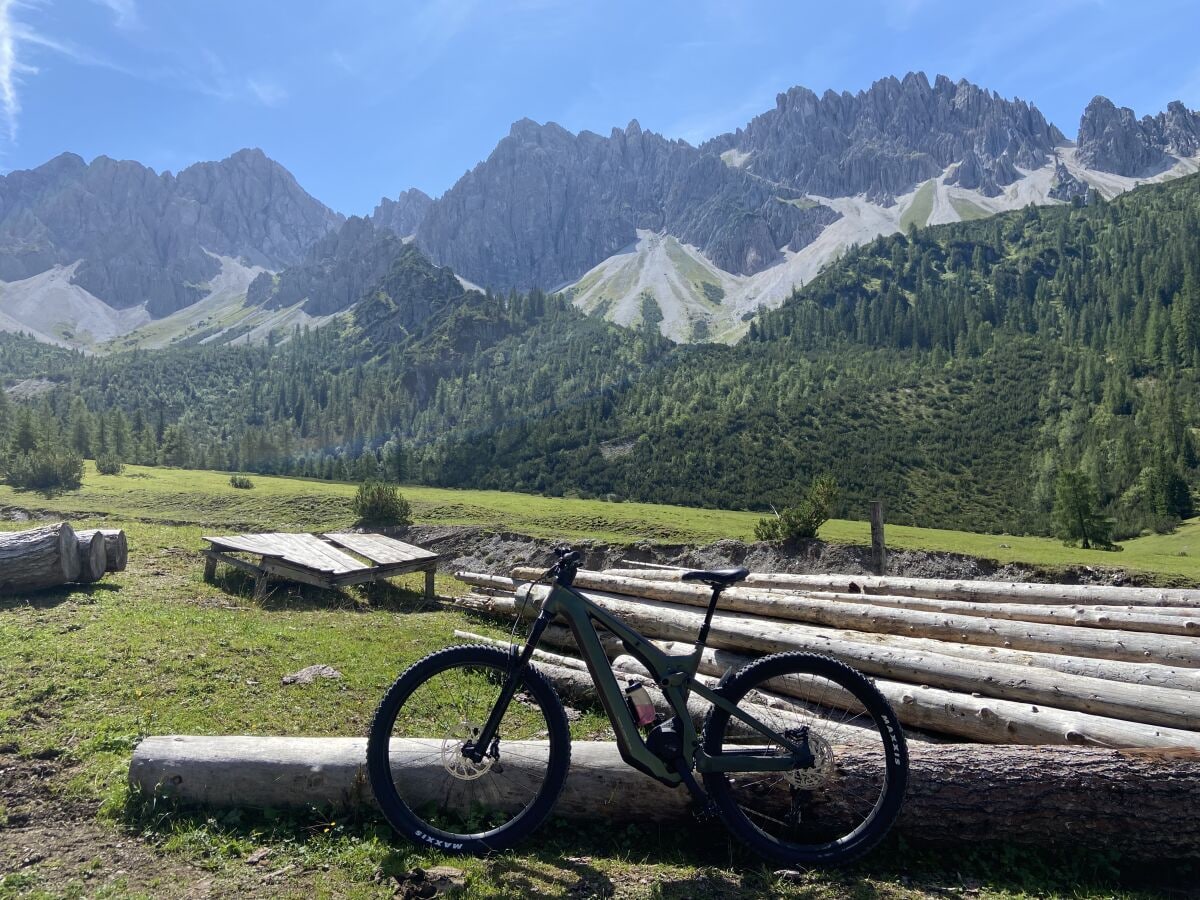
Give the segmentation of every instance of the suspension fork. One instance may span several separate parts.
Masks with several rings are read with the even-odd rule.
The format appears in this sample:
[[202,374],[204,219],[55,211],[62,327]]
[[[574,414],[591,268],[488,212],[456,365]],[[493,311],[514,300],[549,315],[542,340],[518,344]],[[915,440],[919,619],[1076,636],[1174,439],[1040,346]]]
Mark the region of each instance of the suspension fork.
[[515,694],[523,673],[530,660],[543,632],[555,614],[544,609],[535,620],[525,647],[511,668],[506,678],[497,701],[484,725],[474,740],[464,743],[461,754],[477,763],[481,762],[496,738],[500,723]]

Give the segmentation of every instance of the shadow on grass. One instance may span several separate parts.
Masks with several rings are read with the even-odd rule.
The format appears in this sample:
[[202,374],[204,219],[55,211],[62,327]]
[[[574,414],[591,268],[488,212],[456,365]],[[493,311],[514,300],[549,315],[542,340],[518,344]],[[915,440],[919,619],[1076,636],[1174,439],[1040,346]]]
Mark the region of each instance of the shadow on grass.
[[101,581],[90,584],[79,584],[75,583],[12,597],[0,596],[0,611],[29,608],[38,609],[51,609],[67,602],[91,603],[108,593],[121,592],[121,586],[110,582]]
[[[1101,853],[1003,845],[932,849],[913,848],[892,835],[864,861],[844,869],[787,872],[760,859],[732,840],[719,825],[682,821],[676,826],[616,825],[608,822],[582,823],[551,819],[531,838],[512,850],[469,865],[491,895],[520,897],[552,894],[594,898],[633,894],[669,900],[697,897],[743,900],[765,896],[870,898],[903,895],[1004,893],[1030,895],[1195,897],[1200,871],[1195,863],[1150,866],[1126,863]],[[131,831],[189,854],[243,857],[264,846],[331,861],[368,858],[378,867],[376,878],[390,880],[431,865],[453,864],[457,861],[409,844],[370,808],[335,813],[316,810],[267,811],[182,809],[163,801],[131,794],[119,816]]]
[[243,598],[267,610],[303,611],[308,610],[386,611],[405,614],[431,611],[439,608],[438,602],[425,600],[423,588],[416,590],[400,586],[390,579],[332,590],[280,580],[270,580],[263,597],[255,598],[255,579],[241,570],[228,566],[219,566],[210,584],[227,594]]

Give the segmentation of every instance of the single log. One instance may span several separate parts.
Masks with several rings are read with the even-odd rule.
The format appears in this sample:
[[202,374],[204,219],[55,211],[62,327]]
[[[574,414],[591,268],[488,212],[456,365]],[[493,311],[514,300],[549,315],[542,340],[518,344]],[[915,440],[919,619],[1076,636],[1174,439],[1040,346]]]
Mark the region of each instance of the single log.
[[[117,529],[97,529],[93,532],[103,535],[105,546],[107,571],[123,571],[127,568],[128,552],[128,546],[125,531]],[[79,537],[83,538],[93,533],[92,529],[78,532]]]
[[885,645],[914,651],[933,652],[965,659],[1034,667],[1067,674],[1112,681],[1149,688],[1165,688],[1171,690],[1200,691],[1200,669],[1174,667],[1151,663],[1144,664],[963,644],[930,639],[846,631],[838,631],[830,633],[870,644]]
[[[870,632],[934,638],[970,644],[1125,661],[1160,663],[1200,669],[1200,642],[1185,636],[1104,631],[1063,625],[1046,625],[894,608],[735,588],[726,589],[721,596],[722,609],[785,620]],[[706,608],[712,591],[704,585],[678,584],[620,577],[580,570],[575,579],[576,586]],[[514,578],[527,577],[529,569],[514,569]]]
[[106,570],[106,554],[104,537],[97,532],[89,532],[85,538],[84,533],[77,533],[79,552],[80,571],[77,580],[82,583],[94,583],[102,578]]
[[[1098,604],[1128,606],[1158,606],[1200,608],[1200,590],[1126,587],[1103,585],[1078,585],[913,578],[862,575],[761,573],[750,575],[743,583],[749,587],[763,587],[825,592],[882,594],[987,602],[1025,602],[1043,604]],[[680,581],[681,571],[610,569],[604,573],[655,580]]]
[[[868,673],[896,680],[1100,715],[1144,724],[1142,746],[1195,746],[1200,734],[1177,735],[1176,728],[1194,729],[1200,720],[1200,696],[1188,691],[1161,689],[1148,690],[1137,686],[1001,663],[969,661],[939,653],[902,650],[887,644],[871,644],[837,637],[837,632],[718,611],[707,643],[714,648],[762,654],[793,650],[828,654]],[[698,611],[659,602],[583,590],[583,594],[650,638],[693,641],[703,617]],[[535,586],[531,594],[539,603],[549,589]],[[533,603],[522,603],[523,615],[536,614]],[[517,611],[517,601],[507,601],[509,611]],[[1151,727],[1157,723],[1171,728]]]
[[882,595],[825,594],[830,600],[849,603],[865,603],[869,605],[1007,620],[1111,630],[1197,636],[1200,632],[1200,611],[1183,608],[1173,609],[1154,607],[1072,606],[987,603]]
[[825,599],[830,601],[1008,620],[1113,630],[1136,631],[1163,634],[1200,635],[1200,610],[1185,608],[1088,605],[1058,606],[1049,604],[991,603],[888,595],[798,592],[773,588],[762,590],[749,588],[758,594],[799,597],[805,599]]
[[[1122,751],[1056,747],[1033,748],[997,745],[912,745],[910,778],[905,807],[897,826],[901,837],[915,845],[951,847],[1001,841],[1021,845],[1102,849],[1135,860],[1200,859],[1200,818],[1185,811],[1200,808],[1200,755],[1183,751]],[[166,796],[188,806],[345,809],[374,804],[365,770],[365,738],[328,738],[155,736],[144,739],[134,750],[129,772],[132,786],[147,796]],[[690,799],[685,790],[665,787],[622,763],[614,743],[574,742],[570,775],[553,813],[568,820],[685,824]],[[445,773],[438,760],[441,740],[410,741],[392,751],[393,772],[414,788],[427,784],[431,800],[440,799]],[[545,766],[536,761],[546,745],[529,741],[507,759],[506,774],[512,778],[525,759],[536,778]],[[849,787],[857,772],[853,750],[837,756],[842,785]]]
[[[739,587],[744,591],[752,591],[767,598],[774,596],[795,596],[806,599],[822,599],[917,610],[1051,624],[1060,624],[1118,630],[1194,635],[1200,634],[1200,610],[1187,607],[1075,604],[1069,606],[1005,601],[986,602],[918,596],[832,592],[779,587]],[[607,569],[593,574],[650,581],[671,581],[678,582],[679,578],[668,578],[657,572],[644,573],[640,570]]]
[[0,533],[0,593],[12,593],[25,590],[34,590],[58,586],[76,580],[80,572],[79,544],[77,536],[68,523],[59,523],[30,530],[18,532]]

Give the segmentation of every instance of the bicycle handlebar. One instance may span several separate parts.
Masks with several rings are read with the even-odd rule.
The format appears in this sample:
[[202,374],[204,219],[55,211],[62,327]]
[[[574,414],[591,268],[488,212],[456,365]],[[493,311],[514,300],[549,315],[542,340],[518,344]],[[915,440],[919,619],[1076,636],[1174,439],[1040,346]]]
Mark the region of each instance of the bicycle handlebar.
[[575,574],[583,559],[583,553],[572,548],[568,545],[564,544],[553,547],[553,551],[558,560],[547,573],[547,575],[553,574],[559,583],[568,586],[573,582]]

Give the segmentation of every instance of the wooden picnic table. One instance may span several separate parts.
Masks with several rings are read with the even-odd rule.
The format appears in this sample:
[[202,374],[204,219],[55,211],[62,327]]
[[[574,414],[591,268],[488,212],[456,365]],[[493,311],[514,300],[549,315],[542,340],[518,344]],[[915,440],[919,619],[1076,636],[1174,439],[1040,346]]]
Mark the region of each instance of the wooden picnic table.
[[[202,551],[205,557],[204,579],[211,582],[219,562],[247,572],[255,578],[257,594],[262,594],[270,578],[293,581],[328,589],[368,582],[417,571],[425,571],[425,595],[428,600],[433,600],[435,567],[440,556],[425,549],[380,534],[362,533],[276,533],[204,536],[211,546]],[[235,555],[240,553],[258,557],[257,563]]]

